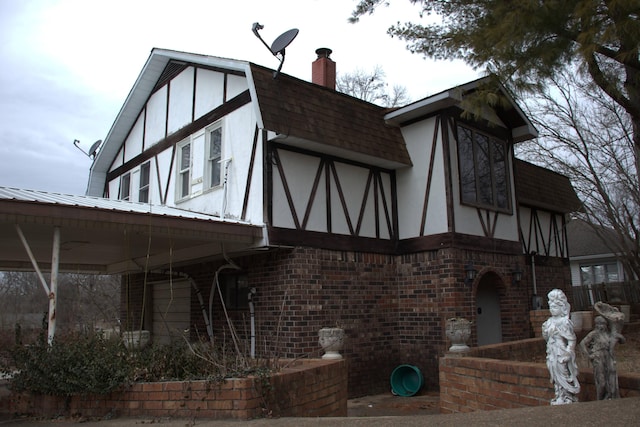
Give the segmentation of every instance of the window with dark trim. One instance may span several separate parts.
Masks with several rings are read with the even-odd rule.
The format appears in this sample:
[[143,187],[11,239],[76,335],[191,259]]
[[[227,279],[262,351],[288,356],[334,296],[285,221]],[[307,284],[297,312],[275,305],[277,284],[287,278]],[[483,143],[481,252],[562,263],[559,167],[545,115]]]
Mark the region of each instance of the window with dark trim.
[[249,289],[247,275],[245,274],[220,274],[218,277],[219,282],[223,296],[227,309],[248,309],[248,297]]
[[139,197],[138,201],[144,203],[148,203],[149,201],[150,174],[150,162],[146,162],[141,165],[140,169],[139,184]]
[[507,151],[505,142],[471,128],[459,125],[457,129],[458,137],[458,150],[460,181],[461,201],[463,203],[499,210],[511,212],[509,192],[509,176],[507,172]]

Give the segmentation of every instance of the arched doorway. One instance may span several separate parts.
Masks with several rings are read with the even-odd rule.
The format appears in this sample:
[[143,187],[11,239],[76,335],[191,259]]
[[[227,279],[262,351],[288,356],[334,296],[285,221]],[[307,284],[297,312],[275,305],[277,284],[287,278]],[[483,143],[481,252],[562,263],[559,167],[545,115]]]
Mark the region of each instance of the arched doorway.
[[477,288],[476,299],[476,322],[477,344],[479,346],[498,343],[502,342],[501,312],[498,288],[500,281],[499,277],[494,274],[486,274],[481,278]]

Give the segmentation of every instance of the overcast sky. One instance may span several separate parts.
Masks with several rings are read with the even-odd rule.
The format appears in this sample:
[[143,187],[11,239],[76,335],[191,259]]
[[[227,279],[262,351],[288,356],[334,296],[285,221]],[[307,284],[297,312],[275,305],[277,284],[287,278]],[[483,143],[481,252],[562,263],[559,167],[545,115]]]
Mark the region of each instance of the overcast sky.
[[0,172],[0,187],[27,188],[67,194],[85,194],[91,160],[72,144],[75,138],[86,152],[95,140],[105,138],[119,110],[153,48],[157,47],[248,61],[275,69],[280,63],[250,31],[255,21],[265,26],[259,33],[268,44],[287,29],[299,28],[299,35],[286,50],[286,58],[282,72],[306,80],[311,78],[311,62],[316,58],[315,49],[325,46],[333,50],[332,58],[337,64],[338,74],[354,72],[357,68],[368,71],[379,65],[386,72],[388,84],[406,86],[413,101],[479,77],[479,73],[458,62],[432,62],[409,52],[402,41],[388,37],[385,29],[398,21],[419,21],[418,9],[406,0],[395,0],[390,8],[382,8],[372,16],[363,17],[358,25],[346,22],[357,1],[349,0],[0,0]]

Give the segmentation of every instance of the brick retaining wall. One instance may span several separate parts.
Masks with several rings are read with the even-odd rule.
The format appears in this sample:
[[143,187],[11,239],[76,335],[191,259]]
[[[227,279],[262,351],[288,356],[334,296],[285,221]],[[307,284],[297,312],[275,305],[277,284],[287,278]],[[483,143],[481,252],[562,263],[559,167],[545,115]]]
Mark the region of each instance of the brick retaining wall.
[[[547,406],[554,395],[553,387],[549,380],[549,373],[545,363],[522,362],[516,359],[527,360],[533,354],[545,355],[546,343],[541,337],[519,341],[474,348],[464,355],[449,354],[439,360],[440,400],[440,413],[468,412],[482,410],[504,409],[531,406]],[[640,396],[640,374],[619,374],[619,386],[621,397]],[[595,401],[595,386],[591,369],[581,369],[578,378],[581,385],[580,401]]]
[[54,396],[32,395],[25,393],[12,395],[8,405],[10,414],[31,414],[47,417],[60,415],[89,417],[128,416],[227,419],[247,419],[268,416],[320,417],[325,416],[347,416],[347,362],[310,359],[296,361],[268,379],[253,377],[237,379],[227,379],[220,383],[201,381],[137,383],[124,390],[104,395],[73,396],[69,398]]

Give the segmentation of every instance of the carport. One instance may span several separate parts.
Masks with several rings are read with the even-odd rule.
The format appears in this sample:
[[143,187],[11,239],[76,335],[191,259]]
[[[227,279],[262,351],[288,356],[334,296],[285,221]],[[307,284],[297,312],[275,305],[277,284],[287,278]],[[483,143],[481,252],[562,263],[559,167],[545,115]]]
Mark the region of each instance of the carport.
[[[58,194],[29,190],[0,187],[0,271],[36,271],[49,300],[49,341],[54,338],[58,271],[109,275],[169,269],[188,263],[201,262],[221,257],[225,254],[243,252],[265,246],[262,227],[230,219],[225,219],[170,207],[83,196]],[[46,282],[42,271],[51,272],[50,284]]]

